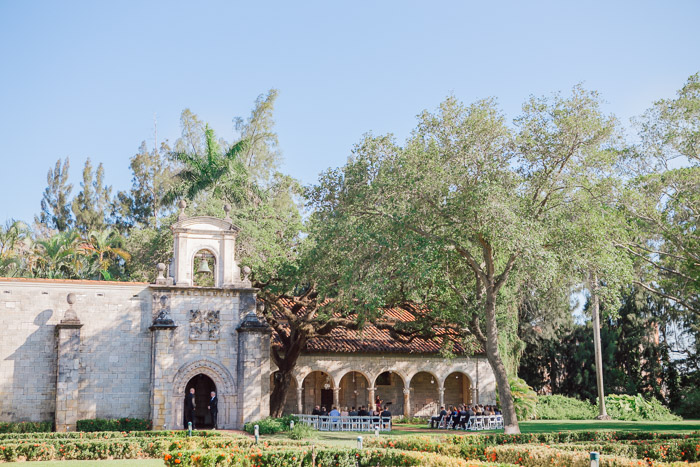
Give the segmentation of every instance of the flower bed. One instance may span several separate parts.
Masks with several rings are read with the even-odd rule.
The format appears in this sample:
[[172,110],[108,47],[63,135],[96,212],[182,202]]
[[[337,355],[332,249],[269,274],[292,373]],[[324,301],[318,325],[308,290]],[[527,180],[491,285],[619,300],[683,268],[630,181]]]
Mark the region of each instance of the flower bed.
[[52,432],[53,422],[46,421],[44,422],[0,422],[0,433],[25,433],[48,432]]

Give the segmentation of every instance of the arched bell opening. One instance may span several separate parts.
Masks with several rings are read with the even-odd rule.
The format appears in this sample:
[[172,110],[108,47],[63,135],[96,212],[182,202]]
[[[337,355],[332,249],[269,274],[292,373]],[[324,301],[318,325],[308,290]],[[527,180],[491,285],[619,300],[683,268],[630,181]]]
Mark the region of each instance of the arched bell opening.
[[193,278],[193,285],[200,287],[214,287],[217,283],[217,260],[215,254],[211,251],[207,249],[200,249],[194,256],[192,276]]
[[[214,382],[209,376],[200,373],[191,378],[187,384],[185,393],[189,395],[190,389],[195,388],[195,404],[194,427],[198,429],[207,428],[213,428],[213,422],[209,411],[207,407],[210,400],[210,395],[212,391],[216,392],[216,386]],[[187,426],[186,422],[182,422],[185,429]]]

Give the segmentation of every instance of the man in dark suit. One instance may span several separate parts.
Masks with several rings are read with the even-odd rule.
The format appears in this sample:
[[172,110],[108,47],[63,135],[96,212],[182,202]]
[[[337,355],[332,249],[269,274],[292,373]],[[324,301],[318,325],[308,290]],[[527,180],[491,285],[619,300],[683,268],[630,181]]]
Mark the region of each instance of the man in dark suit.
[[190,422],[192,423],[192,427],[194,430],[195,412],[195,405],[196,407],[195,398],[195,388],[190,388],[189,393],[185,397],[185,406],[184,415],[185,419],[184,424],[184,428],[188,430],[188,423]]
[[430,424],[430,428],[440,427],[439,426],[439,425],[442,419],[447,416],[447,411],[446,411],[444,406],[442,406],[441,405],[439,414],[436,416],[431,417]]
[[213,428],[215,431],[217,426],[218,404],[218,398],[215,391],[210,392],[210,399],[208,407],[212,420]]

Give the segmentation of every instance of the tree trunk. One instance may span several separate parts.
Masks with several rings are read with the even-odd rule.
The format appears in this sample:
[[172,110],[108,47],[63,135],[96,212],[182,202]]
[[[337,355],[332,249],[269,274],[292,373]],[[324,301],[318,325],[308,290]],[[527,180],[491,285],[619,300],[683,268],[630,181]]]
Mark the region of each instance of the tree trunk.
[[598,292],[598,283],[597,276],[595,273],[591,275],[591,291],[592,305],[593,327],[596,376],[596,383],[597,383],[599,414],[596,418],[600,420],[609,420],[610,416],[606,413],[605,400],[603,376],[602,355],[602,349],[600,331],[599,302]]
[[501,409],[504,420],[504,430],[506,434],[516,434],[520,433],[516,412],[505,366],[501,358],[498,348],[498,331],[496,319],[496,292],[489,288],[486,292],[485,317],[486,331],[486,350],[487,358],[493,370],[498,388]]
[[275,374],[273,381],[274,386],[270,396],[270,416],[276,418],[282,417],[289,391],[292,385],[292,380],[293,378],[292,371],[294,367],[292,365],[292,368],[283,370],[278,370]]

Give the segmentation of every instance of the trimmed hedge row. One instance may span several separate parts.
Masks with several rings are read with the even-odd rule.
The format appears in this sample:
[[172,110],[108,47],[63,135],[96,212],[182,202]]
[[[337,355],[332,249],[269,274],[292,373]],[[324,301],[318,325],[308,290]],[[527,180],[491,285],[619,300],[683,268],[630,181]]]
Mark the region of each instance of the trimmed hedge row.
[[152,424],[150,420],[134,418],[121,418],[119,419],[90,419],[78,420],[76,424],[77,431],[86,432],[124,431],[143,431],[152,429]]
[[[491,448],[502,446],[513,446],[517,452],[526,452],[530,449],[543,447],[556,449],[563,452],[573,452],[571,460],[576,465],[579,453],[587,454],[593,450],[614,458],[621,457],[624,466],[625,459],[633,458],[637,460],[672,462],[700,462],[700,433],[696,432],[688,435],[647,433],[612,433],[613,437],[607,437],[608,433],[582,432],[587,433],[566,442],[539,441],[533,434],[521,439],[523,435],[486,435],[431,437],[405,437],[378,439],[369,438],[366,444],[370,446],[411,451],[428,452],[465,459],[492,460],[487,453],[494,452]],[[602,438],[592,442],[588,439],[593,437]],[[497,457],[495,460],[510,462]],[[565,434],[554,434],[564,438]]]
[[319,467],[327,466],[344,467],[369,466],[406,466],[455,467],[488,466],[497,467],[503,464],[491,462],[470,461],[431,453],[423,453],[403,451],[388,449],[361,450],[336,448],[322,448],[313,450],[307,449],[262,450],[256,449],[247,450],[211,451],[192,450],[188,451],[174,451],[164,455],[165,465],[175,467],[183,466],[202,467],[231,467],[235,466],[250,467],[267,467],[310,466],[314,464]]
[[0,460],[8,461],[16,461],[21,459],[27,461],[66,460],[89,460],[113,458],[123,459],[138,458],[157,458],[166,450],[169,444],[167,440],[153,440],[133,438],[124,440],[48,440],[40,443],[36,442],[26,442],[0,443]]
[[[181,431],[131,431],[129,432],[72,432],[24,433],[14,433],[0,434],[0,441],[5,440],[17,439],[28,440],[61,439],[108,439],[129,437],[140,438],[184,438],[188,437],[187,432]],[[192,436],[198,438],[213,438],[220,437],[224,434],[218,431],[193,431]],[[232,438],[249,439],[246,436],[227,433],[225,438]]]
[[0,422],[0,433],[28,433],[51,432],[53,427],[53,422],[46,421],[44,422]]

